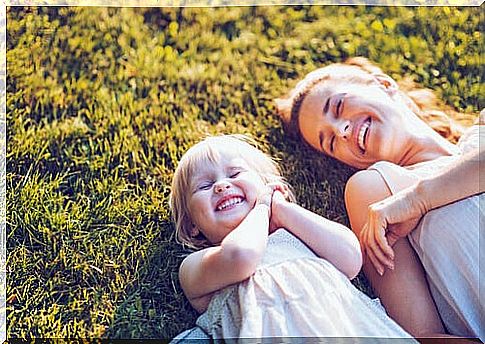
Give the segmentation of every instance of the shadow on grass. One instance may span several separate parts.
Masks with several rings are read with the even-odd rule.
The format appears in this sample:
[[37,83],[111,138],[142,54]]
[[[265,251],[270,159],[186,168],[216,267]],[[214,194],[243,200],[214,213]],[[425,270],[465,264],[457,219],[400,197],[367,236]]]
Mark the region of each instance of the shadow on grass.
[[186,250],[174,240],[174,228],[172,223],[165,221],[160,224],[160,235],[151,245],[151,251],[146,262],[140,262],[138,278],[126,289],[126,298],[116,311],[110,327],[105,334],[107,338],[116,339],[131,338],[170,339],[184,330],[193,326],[197,317],[197,313],[190,305],[184,295],[178,281],[178,267],[185,256],[190,252]]

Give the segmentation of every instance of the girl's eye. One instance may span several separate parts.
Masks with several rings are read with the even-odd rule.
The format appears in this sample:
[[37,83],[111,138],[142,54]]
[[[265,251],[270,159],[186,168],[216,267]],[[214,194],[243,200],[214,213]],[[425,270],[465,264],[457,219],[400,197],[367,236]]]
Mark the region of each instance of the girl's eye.
[[207,182],[205,183],[204,183],[200,185],[199,184],[198,190],[209,190],[211,188],[213,183],[211,182]]
[[333,153],[334,151],[335,140],[335,136],[332,136],[330,143],[330,152]]
[[240,171],[238,171],[234,172],[234,173],[230,175],[230,178],[236,178],[240,173]]

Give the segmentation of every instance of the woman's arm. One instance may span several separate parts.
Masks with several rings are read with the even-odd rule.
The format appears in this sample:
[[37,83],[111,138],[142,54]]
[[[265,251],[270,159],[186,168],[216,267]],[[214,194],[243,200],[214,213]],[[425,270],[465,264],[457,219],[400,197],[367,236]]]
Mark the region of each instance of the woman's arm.
[[324,258],[330,262],[350,279],[354,278],[360,270],[362,265],[362,257],[358,241],[355,235],[345,226],[329,220],[310,211],[303,208],[297,204],[286,202],[280,192],[275,192],[273,197],[272,216],[272,220],[280,227],[285,228],[299,238],[308,246],[320,257]]
[[254,273],[266,248],[269,224],[269,206],[265,204],[257,204],[250,212],[240,225],[227,235],[222,241],[220,246],[207,248],[189,255],[182,263],[179,270],[179,277],[182,288],[186,296],[192,305],[197,311],[202,312],[206,310],[212,293],[227,286],[244,280]]
[[[423,268],[415,252],[406,237],[395,244],[394,248],[394,256],[395,268],[384,273],[384,267],[380,265],[380,270],[376,270],[370,259],[368,254],[364,254],[363,271],[370,282],[374,291],[381,300],[388,314],[406,330],[414,336],[421,337],[433,333],[445,333],[430,293]],[[367,220],[367,210],[369,205],[393,195],[392,194],[385,181],[377,170],[362,170],[353,175],[346,184],[345,195],[345,201],[352,229],[360,238],[362,228]],[[399,190],[415,183],[416,179],[411,176],[404,175],[400,177],[398,183],[393,183],[395,188]],[[410,227],[414,228],[415,224],[410,223]],[[393,178],[398,175],[388,176]]]
[[481,147],[464,155],[454,164],[450,166],[438,175],[427,178],[419,182],[416,186],[405,192],[407,194],[402,198],[407,198],[418,204],[414,208],[421,208],[421,215],[432,209],[454,202],[485,191],[485,185],[479,182],[480,176],[485,174],[485,147]]
[[398,225],[413,219],[418,219],[431,210],[485,191],[485,185],[479,183],[480,172],[485,173],[485,149],[477,149],[462,156],[459,160],[436,175],[425,178],[385,199],[369,206],[367,222],[364,227],[362,237],[364,246],[383,264],[393,255],[391,246],[400,238],[406,236],[413,228]]

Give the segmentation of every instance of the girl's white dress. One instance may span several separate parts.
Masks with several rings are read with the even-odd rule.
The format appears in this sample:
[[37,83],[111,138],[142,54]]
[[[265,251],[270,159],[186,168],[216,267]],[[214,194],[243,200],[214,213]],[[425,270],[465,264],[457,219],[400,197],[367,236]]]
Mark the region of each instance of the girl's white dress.
[[[387,316],[383,308],[352,285],[347,277],[326,260],[318,257],[302,242],[285,229],[280,229],[269,236],[266,252],[256,272],[248,279],[240,283],[226,287],[214,294],[206,312],[198,318],[197,324],[214,339],[241,338],[285,337],[410,337],[403,329]],[[414,342],[410,339],[404,342]]]
[[[417,253],[425,270],[432,295],[440,315],[448,331],[455,335],[470,337],[478,337],[485,341],[485,298],[480,296],[480,283],[483,291],[485,275],[485,263],[480,264],[480,240],[483,244],[485,237],[485,194],[482,193],[428,212],[421,220],[417,227],[408,236],[410,242]],[[463,154],[473,149],[477,149],[480,141],[485,141],[484,125],[481,134],[478,126],[473,126],[461,137],[457,146],[459,150],[456,155],[444,156],[432,161],[428,161],[404,168],[389,162],[378,162],[369,168],[378,171],[385,181],[392,193],[398,192],[397,183],[401,175],[411,175],[419,179],[428,176],[435,175],[458,159]]]

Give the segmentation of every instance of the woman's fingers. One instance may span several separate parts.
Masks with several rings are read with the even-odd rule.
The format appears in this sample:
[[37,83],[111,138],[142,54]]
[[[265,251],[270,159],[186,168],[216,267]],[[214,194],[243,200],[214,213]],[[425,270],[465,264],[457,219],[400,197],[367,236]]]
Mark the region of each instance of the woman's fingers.
[[366,252],[367,256],[380,276],[382,276],[384,273],[384,267],[375,256],[373,252],[371,250],[367,249]]
[[390,246],[392,247],[400,238],[401,237],[392,231],[389,231],[386,235],[387,240]]
[[390,269],[393,270],[394,268],[394,264],[392,260],[387,256],[386,255],[376,243],[375,241],[371,241],[368,245],[368,251],[372,252],[373,256],[378,260],[381,265],[386,266]]
[[[369,222],[365,224],[360,234],[361,247],[363,247],[363,251],[366,252],[374,266],[381,276],[384,272],[384,265],[391,269],[394,269],[394,262],[393,264],[394,253],[392,249],[388,246],[384,228],[381,226],[375,226],[376,222],[379,223],[376,219],[376,214],[372,212],[369,212]],[[384,250],[382,246],[386,247]]]
[[374,234],[374,241],[377,245],[381,253],[386,255],[389,259],[388,259],[391,264],[391,265],[387,264],[392,270],[393,268],[392,261],[394,258],[394,253],[392,248],[389,244],[386,238],[385,233],[386,232],[384,224],[385,224],[385,220],[381,225],[376,225],[373,230]]
[[386,230],[388,225],[387,216],[380,210],[374,206],[371,205],[369,208],[369,216],[368,214],[369,222],[369,228],[374,235],[371,239],[377,243],[384,254],[388,256],[392,261],[394,258],[394,253],[386,238]]

